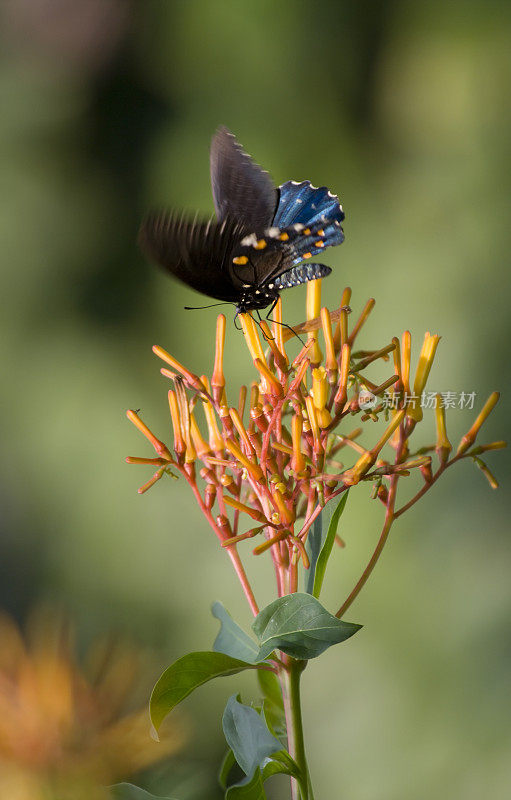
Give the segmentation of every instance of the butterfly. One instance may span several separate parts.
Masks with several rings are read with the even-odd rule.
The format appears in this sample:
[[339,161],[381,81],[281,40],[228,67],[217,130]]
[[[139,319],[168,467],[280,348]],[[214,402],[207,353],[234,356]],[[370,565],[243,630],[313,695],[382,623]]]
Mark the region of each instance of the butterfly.
[[143,222],[138,237],[143,253],[191,288],[220,301],[234,303],[237,314],[270,307],[270,314],[282,290],[329,275],[332,268],[322,264],[307,262],[310,258],[329,246],[341,244],[345,238],[341,224],[344,214],[338,198],[325,187],[315,187],[308,181],[288,181],[277,188],[269,176],[243,149],[233,134],[222,125],[213,136],[210,153],[211,184],[216,215],[208,220],[200,220],[175,211],[150,213]]

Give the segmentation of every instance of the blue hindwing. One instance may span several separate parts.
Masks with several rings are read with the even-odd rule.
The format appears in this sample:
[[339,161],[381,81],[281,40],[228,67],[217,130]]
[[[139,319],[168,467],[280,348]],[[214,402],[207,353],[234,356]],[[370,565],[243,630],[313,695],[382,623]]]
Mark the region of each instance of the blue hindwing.
[[296,224],[300,224],[315,231],[319,230],[324,234],[319,237],[321,244],[316,246],[318,239],[317,233],[310,237],[304,236],[295,244],[295,257],[292,264],[298,264],[303,258],[305,254],[315,255],[326,247],[338,245],[344,241],[344,234],[340,223],[344,220],[344,214],[338,198],[325,187],[316,188],[308,181],[299,182],[288,181],[279,187],[279,203],[272,225],[284,229]]

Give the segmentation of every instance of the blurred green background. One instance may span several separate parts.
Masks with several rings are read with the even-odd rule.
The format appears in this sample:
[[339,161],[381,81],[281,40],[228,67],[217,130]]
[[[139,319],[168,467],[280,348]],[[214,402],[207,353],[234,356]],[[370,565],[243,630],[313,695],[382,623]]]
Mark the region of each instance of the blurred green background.
[[[150,348],[157,342],[198,373],[211,371],[215,310],[185,312],[183,305],[201,305],[202,298],[166,277],[142,258],[135,243],[142,213],[156,204],[212,211],[208,161],[209,139],[218,124],[226,124],[279,184],[289,178],[327,185],[340,195],[346,212],[346,243],[324,257],[335,270],[323,289],[329,307],[338,307],[343,286],[352,286],[354,313],[373,295],[378,303],[360,341],[362,347],[381,346],[407,328],[413,332],[415,357],[425,330],[443,335],[429,387],[438,391],[477,391],[476,409],[495,388],[504,395],[485,428],[484,441],[509,437],[509,278],[511,242],[511,5],[489,0],[414,2],[171,0],[4,0],[1,7],[0,114],[1,359],[2,363],[0,605],[20,619],[43,598],[55,598],[69,610],[84,641],[110,628],[158,649],[161,667],[190,649],[208,649],[217,631],[208,604],[219,598],[245,626],[251,618],[228,563],[183,485],[164,480],[142,497],[136,490],[152,473],[123,464],[124,455],[150,455],[149,447],[125,418],[125,408],[140,408],[143,419],[165,440],[170,434],[165,382]],[[398,524],[380,566],[347,618],[365,625],[358,637],[311,664],[304,678],[308,747],[317,798],[380,800],[507,798],[511,790],[509,705],[510,639],[509,457],[497,452],[487,459],[504,486],[492,492],[481,473],[465,462],[452,472]],[[206,686],[186,703],[196,739],[181,756],[148,778],[145,785],[190,800],[214,798],[215,767],[223,752],[220,716],[227,697],[241,686],[247,699],[256,694],[252,679],[237,678]],[[334,610],[350,589],[376,540],[381,513],[363,486],[349,502],[343,534],[348,544],[328,573],[324,602]],[[231,377],[250,377],[244,344],[228,322],[227,364]],[[450,438],[456,442],[471,424],[475,412],[453,409],[448,417]],[[303,318],[304,290],[289,291],[283,308],[290,323]],[[270,575],[263,560],[250,564],[261,598],[272,599]]]

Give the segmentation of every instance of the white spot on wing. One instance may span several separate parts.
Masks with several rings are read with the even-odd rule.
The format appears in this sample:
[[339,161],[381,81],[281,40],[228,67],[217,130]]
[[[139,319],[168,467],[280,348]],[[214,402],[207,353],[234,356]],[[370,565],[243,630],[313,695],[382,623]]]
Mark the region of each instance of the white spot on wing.
[[257,238],[254,232],[241,240],[241,245],[244,246],[250,246],[255,247],[257,244]]

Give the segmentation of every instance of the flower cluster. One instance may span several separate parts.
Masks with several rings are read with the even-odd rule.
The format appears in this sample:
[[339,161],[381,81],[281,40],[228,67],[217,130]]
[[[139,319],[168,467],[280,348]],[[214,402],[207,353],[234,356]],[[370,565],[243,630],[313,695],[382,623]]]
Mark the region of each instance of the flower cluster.
[[[128,457],[128,463],[156,465],[154,476],[139,490],[142,494],[166,474],[185,477],[201,509],[223,547],[227,549],[254,614],[259,610],[236,548],[240,542],[257,537],[261,540],[252,551],[257,555],[269,550],[274,565],[279,596],[297,591],[299,562],[308,569],[307,536],[324,505],[364,480],[374,483],[373,495],[385,505],[385,522],[379,544],[361,580],[337,614],[342,615],[359,591],[379,556],[393,521],[429,490],[445,469],[461,459],[472,457],[494,488],[498,484],[479,455],[486,451],[505,446],[501,441],[473,448],[477,433],[499,398],[496,392],[491,395],[454,453],[446,432],[445,404],[440,394],[435,405],[437,439],[431,446],[414,448],[410,438],[423,417],[423,408],[411,399],[423,395],[439,342],[439,335],[425,334],[414,376],[411,367],[411,336],[409,332],[376,350],[355,350],[355,343],[375,303],[370,299],[353,326],[349,325],[351,289],[344,289],[339,309],[332,312],[321,306],[321,280],[308,283],[306,323],[291,328],[283,324],[280,299],[276,307],[271,329],[266,321],[257,322],[248,314],[240,314],[241,326],[258,378],[249,386],[240,386],[235,405],[226,387],[223,365],[226,320],[222,314],[217,318],[215,358],[211,377],[196,375],[158,345],[152,351],[167,364],[160,372],[173,382],[168,396],[174,434],[172,447],[159,440],[132,409],[126,414],[156,449],[156,458]],[[420,475],[421,487],[407,503],[398,508],[396,502],[398,483],[413,472]],[[385,429],[369,449],[358,443],[362,433],[382,417],[386,422]],[[392,365],[388,379],[378,385],[366,374],[379,359]],[[286,345],[302,336],[307,339],[293,360]],[[368,392],[378,400],[368,408],[365,400]]]

